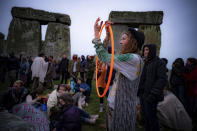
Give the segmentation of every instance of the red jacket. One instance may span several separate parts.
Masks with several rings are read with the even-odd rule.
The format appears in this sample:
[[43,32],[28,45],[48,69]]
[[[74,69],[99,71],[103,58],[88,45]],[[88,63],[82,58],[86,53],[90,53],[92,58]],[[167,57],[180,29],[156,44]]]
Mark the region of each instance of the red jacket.
[[187,94],[190,96],[197,96],[197,67],[196,65],[195,69],[190,72],[191,73],[186,74],[184,73],[182,74],[184,77],[188,82]]

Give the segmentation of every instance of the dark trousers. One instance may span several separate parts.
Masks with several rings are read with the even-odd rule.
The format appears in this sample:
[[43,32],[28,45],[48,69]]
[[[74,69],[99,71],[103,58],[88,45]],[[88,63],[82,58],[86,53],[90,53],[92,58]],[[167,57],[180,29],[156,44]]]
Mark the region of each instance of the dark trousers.
[[[104,88],[100,87],[98,88],[99,90],[100,95],[102,95],[104,92]],[[103,104],[104,97],[101,97],[100,100],[100,104]]]
[[89,100],[90,92],[86,91],[82,94],[85,96],[86,96],[85,101],[87,103],[89,103]]
[[37,88],[43,88],[43,83],[39,82],[39,78],[38,77],[34,77],[33,80],[32,86],[32,90],[35,90]]
[[145,130],[148,131],[160,131],[159,120],[158,122],[157,113],[157,104],[159,103],[151,103],[146,101],[145,98],[140,98],[140,101],[142,109],[142,114],[144,118],[145,122]]
[[83,80],[84,78],[84,72],[80,72],[80,76]]
[[69,77],[68,72],[61,72],[61,84],[63,84],[65,78],[65,84],[67,84],[67,81]]
[[92,79],[87,79],[86,82],[89,86],[90,88],[90,93],[91,95],[92,85]]

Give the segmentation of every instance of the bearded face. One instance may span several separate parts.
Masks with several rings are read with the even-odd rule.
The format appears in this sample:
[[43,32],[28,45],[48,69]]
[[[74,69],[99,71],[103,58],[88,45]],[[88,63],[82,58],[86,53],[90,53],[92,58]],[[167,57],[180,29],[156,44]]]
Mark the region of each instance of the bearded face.
[[135,39],[131,37],[133,36],[131,34],[126,32],[127,33],[124,33],[121,37],[120,43],[120,47],[119,54],[133,53],[137,52],[137,43]]

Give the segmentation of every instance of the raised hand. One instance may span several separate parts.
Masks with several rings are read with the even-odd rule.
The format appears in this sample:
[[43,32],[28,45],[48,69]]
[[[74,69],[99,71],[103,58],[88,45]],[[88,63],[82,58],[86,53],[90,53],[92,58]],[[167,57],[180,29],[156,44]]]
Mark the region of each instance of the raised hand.
[[108,20],[109,21],[105,21],[105,27],[106,33],[105,42],[108,43],[110,39],[110,37],[109,26],[113,24],[113,22],[112,22]]
[[94,25],[94,30],[95,38],[99,38],[99,33],[103,23],[103,22],[102,20],[100,24],[99,25],[100,18],[98,17]]

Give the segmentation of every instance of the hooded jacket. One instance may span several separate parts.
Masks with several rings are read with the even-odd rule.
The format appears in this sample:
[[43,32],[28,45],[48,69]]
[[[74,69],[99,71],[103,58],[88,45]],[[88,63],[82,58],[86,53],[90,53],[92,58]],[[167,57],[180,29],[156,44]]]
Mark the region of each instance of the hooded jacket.
[[143,47],[143,52],[144,50],[144,48],[147,47],[149,48],[149,52],[148,56],[145,60],[145,63],[144,68],[142,73],[141,78],[139,85],[138,96],[141,97],[145,98],[147,101],[152,102],[158,102],[163,100],[164,98],[163,90],[166,84],[167,78],[166,73],[166,69],[165,64],[160,58],[156,56],[156,45],[152,44],[148,44]]

